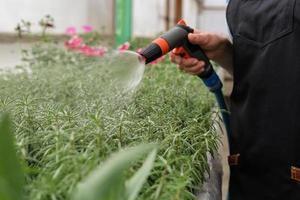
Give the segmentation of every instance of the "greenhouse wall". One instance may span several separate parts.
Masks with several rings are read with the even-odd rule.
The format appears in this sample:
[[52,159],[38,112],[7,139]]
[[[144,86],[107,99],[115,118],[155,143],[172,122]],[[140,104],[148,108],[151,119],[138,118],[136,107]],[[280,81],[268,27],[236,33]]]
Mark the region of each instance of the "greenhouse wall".
[[[195,27],[202,30],[211,31],[221,33],[228,34],[227,24],[225,16],[226,4],[226,0],[183,0],[183,18],[187,21],[190,26]],[[134,35],[139,36],[151,36],[156,35],[165,30],[165,16],[166,18],[165,9],[166,4],[165,1],[159,0],[134,0],[134,16],[133,20]]]
[[[0,11],[0,32],[13,32],[16,25],[22,19],[33,22],[32,31],[35,32],[41,31],[38,22],[45,14],[49,14],[54,17],[56,28],[52,31],[55,33],[63,33],[68,26],[74,26],[79,27],[88,24],[93,26],[98,30],[105,34],[112,34],[114,30],[114,23],[113,0],[44,0],[40,1],[36,0],[0,0],[1,4]],[[213,31],[227,33],[227,27],[225,17],[226,0],[183,0],[183,17],[191,26],[199,28],[203,30]],[[133,0],[133,36],[141,36],[152,37],[165,30],[166,4],[166,0]],[[173,4],[170,9],[174,8]],[[201,2],[203,2],[201,7]]]
[[41,31],[38,25],[38,21],[45,15],[50,14],[55,20],[56,29],[52,30],[56,33],[63,33],[68,26],[75,26],[79,27],[86,24],[93,25],[97,29],[102,31],[107,34],[113,32],[113,18],[112,14],[113,6],[113,0],[41,0],[0,0],[1,4],[0,9],[0,32],[13,32],[16,25],[22,19],[33,22],[32,31],[35,32]]
[[226,9],[227,1],[225,0],[205,0],[203,8],[199,11],[198,16],[197,27],[207,31],[222,33],[227,35],[228,31],[226,19]]
[[[134,0],[134,36],[153,36],[165,31],[166,17],[166,1],[158,0]],[[198,1],[196,0],[183,0],[183,18],[187,21],[189,25],[195,27],[197,24],[197,18],[199,10]],[[173,11],[175,6],[173,1],[170,1],[170,13],[171,17],[169,19],[170,21],[174,21],[174,17],[171,16],[175,14],[171,11]]]
[[151,37],[163,31],[164,31],[165,21],[164,22],[165,12],[165,1],[159,0],[133,0],[133,33],[136,36],[147,36]]

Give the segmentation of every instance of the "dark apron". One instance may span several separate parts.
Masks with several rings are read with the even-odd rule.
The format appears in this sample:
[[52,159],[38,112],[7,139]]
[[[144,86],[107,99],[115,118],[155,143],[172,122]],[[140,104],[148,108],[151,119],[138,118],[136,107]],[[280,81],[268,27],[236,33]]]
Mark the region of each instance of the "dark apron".
[[227,12],[227,20],[233,37],[234,53],[234,88],[231,97],[232,134],[231,143],[231,154],[239,159],[231,163],[230,200],[300,200],[300,69],[300,0],[230,0]]

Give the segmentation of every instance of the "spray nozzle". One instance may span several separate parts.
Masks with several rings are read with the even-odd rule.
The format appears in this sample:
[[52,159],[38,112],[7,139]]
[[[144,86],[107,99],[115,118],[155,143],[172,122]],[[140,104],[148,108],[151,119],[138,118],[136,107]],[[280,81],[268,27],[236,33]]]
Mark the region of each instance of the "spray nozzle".
[[147,64],[155,60],[173,50],[174,53],[178,55],[186,58],[191,57],[196,58],[202,60],[206,63],[205,71],[199,75],[201,78],[205,78],[209,76],[213,73],[213,69],[211,65],[209,60],[199,45],[195,45],[190,43],[188,39],[188,34],[194,32],[194,29],[187,26],[184,20],[180,20],[177,25],[156,39],[139,53],[145,58],[145,63]]
[[177,47],[183,46],[184,40],[187,40],[187,37],[189,33],[194,32],[192,31],[194,30],[187,26],[183,20],[180,20],[178,24],[167,32],[162,35],[156,39],[149,45],[140,52],[141,55],[145,57],[146,61],[146,65],[147,64],[166,54],[170,51]]

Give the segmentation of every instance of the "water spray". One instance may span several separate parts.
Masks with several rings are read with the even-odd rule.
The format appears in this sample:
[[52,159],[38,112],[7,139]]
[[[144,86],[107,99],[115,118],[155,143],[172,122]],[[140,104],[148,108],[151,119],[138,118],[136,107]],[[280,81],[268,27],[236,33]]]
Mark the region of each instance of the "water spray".
[[230,118],[228,109],[224,99],[224,96],[222,90],[223,85],[219,77],[215,71],[210,61],[204,52],[199,45],[195,45],[189,42],[188,38],[188,34],[194,32],[194,29],[186,25],[186,24],[182,19],[177,25],[156,39],[148,46],[141,51],[140,54],[145,60],[146,64],[150,63],[160,57],[168,53],[173,50],[175,54],[185,58],[195,58],[201,60],[205,62],[205,70],[200,74],[198,76],[215,96],[218,104],[221,110],[222,117],[228,137],[229,139],[231,134],[230,125]]

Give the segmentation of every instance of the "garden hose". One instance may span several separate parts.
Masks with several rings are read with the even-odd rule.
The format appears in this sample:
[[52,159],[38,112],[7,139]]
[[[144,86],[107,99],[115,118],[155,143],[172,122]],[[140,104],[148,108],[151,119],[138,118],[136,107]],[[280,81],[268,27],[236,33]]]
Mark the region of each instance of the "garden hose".
[[197,76],[202,79],[204,83],[208,88],[215,96],[219,107],[221,111],[222,118],[224,123],[228,138],[230,138],[230,132],[231,134],[230,125],[230,118],[227,106],[225,102],[224,97],[222,90],[223,85],[219,77],[216,73],[210,61],[204,52],[199,45],[195,45],[189,42],[188,38],[188,34],[194,32],[194,29],[190,28],[183,20],[180,20],[178,24],[167,32],[153,41],[150,45],[143,49],[140,53],[144,58],[146,64],[150,63],[155,60],[173,50],[175,54],[185,58],[189,58],[191,57],[196,58],[205,62],[205,71]]

